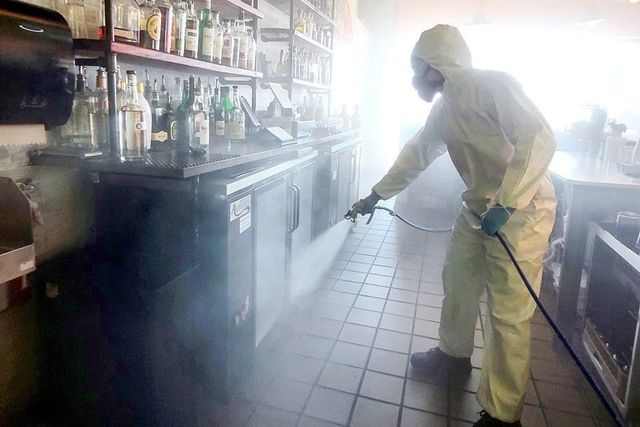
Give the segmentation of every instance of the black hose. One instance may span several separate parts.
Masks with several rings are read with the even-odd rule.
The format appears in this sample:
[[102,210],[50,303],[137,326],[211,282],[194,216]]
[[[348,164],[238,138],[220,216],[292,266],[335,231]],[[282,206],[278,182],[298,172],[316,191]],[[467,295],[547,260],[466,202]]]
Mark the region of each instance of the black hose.
[[[605,407],[607,411],[616,423],[621,427],[625,425],[619,418],[617,411],[611,405],[605,396],[601,391],[596,382],[591,376],[577,354],[572,348],[567,339],[555,323],[539,298],[508,245],[504,237],[501,233],[497,233],[495,236],[502,245],[520,276],[525,286],[543,315],[566,349],[594,391]],[[392,216],[397,218],[406,224],[416,229],[427,232],[436,232],[438,233],[451,231],[451,229],[445,230],[433,229],[416,225],[408,221],[388,208],[376,206],[367,223],[368,224],[372,221],[374,210],[383,210],[387,212]]]

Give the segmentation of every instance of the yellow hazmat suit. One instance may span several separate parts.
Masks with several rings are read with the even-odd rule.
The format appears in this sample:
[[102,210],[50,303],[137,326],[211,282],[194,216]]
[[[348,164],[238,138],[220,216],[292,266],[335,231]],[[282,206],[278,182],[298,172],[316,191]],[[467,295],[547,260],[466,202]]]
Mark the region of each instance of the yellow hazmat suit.
[[516,210],[501,230],[530,281],[538,292],[541,283],[543,258],[555,217],[555,195],[547,170],[555,149],[554,137],[548,124],[514,78],[504,73],[472,69],[470,51],[456,27],[438,25],[422,34],[412,54],[440,72],[445,79],[440,99],[435,103],[424,127],[405,145],[387,175],[372,189],[385,200],[404,190],[435,158],[447,151],[468,188],[462,195],[466,205],[456,223],[443,272],[444,298],[440,329],[440,349],[451,356],[470,357],[473,351],[474,330],[479,311],[479,298],[486,289],[488,297],[488,326],[485,330],[485,350],[482,366],[482,374],[477,397],[481,406],[492,416],[508,423],[520,419],[527,385],[530,361],[530,323],[535,304],[497,239],[485,235],[469,209],[481,214],[496,203]]

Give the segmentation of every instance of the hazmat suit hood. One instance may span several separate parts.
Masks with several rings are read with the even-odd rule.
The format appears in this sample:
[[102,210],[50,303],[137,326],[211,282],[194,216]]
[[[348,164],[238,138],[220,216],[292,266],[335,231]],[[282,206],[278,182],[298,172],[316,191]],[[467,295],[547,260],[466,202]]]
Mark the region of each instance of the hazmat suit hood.
[[417,58],[425,62],[430,66],[439,71],[445,77],[445,89],[455,83],[459,76],[472,68],[471,53],[466,43],[459,30],[455,27],[443,24],[440,24],[422,33],[412,52],[412,57]]

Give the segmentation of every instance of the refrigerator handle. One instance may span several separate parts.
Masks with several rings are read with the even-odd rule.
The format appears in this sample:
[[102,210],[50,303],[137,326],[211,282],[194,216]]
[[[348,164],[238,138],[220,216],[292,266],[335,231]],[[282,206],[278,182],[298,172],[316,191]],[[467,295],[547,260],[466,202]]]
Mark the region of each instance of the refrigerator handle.
[[295,199],[294,222],[294,226],[293,231],[297,230],[299,228],[300,222],[300,202],[301,204],[300,190],[299,186],[293,184],[292,187],[294,191]]
[[352,185],[355,181],[357,176],[356,170],[357,164],[357,159],[356,152],[352,150],[351,157],[351,178],[350,182]]
[[292,234],[295,230],[295,216],[296,202],[296,198],[295,185],[291,184],[288,189],[289,189],[291,196],[291,202],[288,214],[287,232]]

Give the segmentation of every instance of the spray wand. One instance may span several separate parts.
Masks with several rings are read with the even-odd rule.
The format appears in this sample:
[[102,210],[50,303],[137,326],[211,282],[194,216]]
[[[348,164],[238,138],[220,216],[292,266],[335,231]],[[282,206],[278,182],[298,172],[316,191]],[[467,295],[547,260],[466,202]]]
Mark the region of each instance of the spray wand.
[[[524,284],[539,309],[575,363],[605,407],[607,411],[619,426],[625,425],[620,419],[618,413],[609,402],[598,386],[595,380],[589,373],[577,354],[570,345],[569,341],[556,324],[538,296],[515,257],[504,236],[498,231],[495,236],[505,250],[512,263],[516,269]],[[411,227],[421,231],[433,233],[443,233],[452,231],[452,228],[446,229],[436,229],[423,227],[408,221],[391,209],[379,206],[374,206],[370,215],[366,223],[368,226],[372,221],[376,210],[382,210],[387,212],[391,216],[396,218]],[[357,222],[351,210],[346,213],[344,218]],[[472,214],[480,221],[480,215],[469,209]]]

